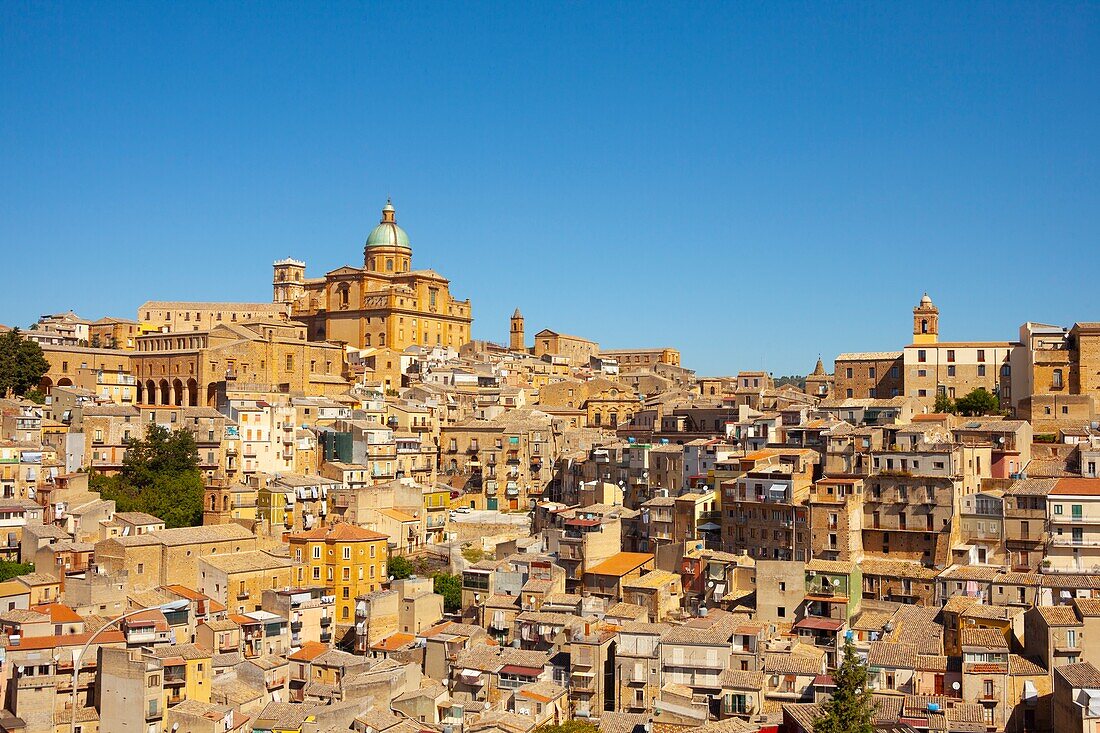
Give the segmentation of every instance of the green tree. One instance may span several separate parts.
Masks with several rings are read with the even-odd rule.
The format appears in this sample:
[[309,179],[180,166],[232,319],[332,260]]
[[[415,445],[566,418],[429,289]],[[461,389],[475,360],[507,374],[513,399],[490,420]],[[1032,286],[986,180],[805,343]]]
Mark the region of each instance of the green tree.
[[461,607],[461,576],[444,573],[437,573],[433,579],[433,588],[434,592],[444,597],[444,608],[445,612],[452,613],[459,611]]
[[1000,408],[998,397],[984,388],[980,387],[955,401],[955,405],[959,414],[967,416],[977,416],[998,413]]
[[38,387],[43,377],[49,370],[50,366],[38,344],[25,338],[17,328],[0,334],[0,398],[11,390],[17,395],[23,395],[30,390]]
[[0,581],[6,581],[18,576],[34,573],[35,567],[32,563],[22,563],[4,560],[0,560]]
[[405,579],[410,577],[413,573],[414,569],[412,563],[406,558],[402,556],[393,556],[390,560],[388,566],[390,575],[395,579]]
[[539,726],[535,729],[534,733],[598,733],[599,729],[595,724],[586,721],[576,720],[571,720],[558,724],[546,724]]
[[873,704],[871,692],[868,688],[868,670],[857,654],[851,639],[847,638],[844,646],[843,661],[833,676],[835,688],[831,698],[822,705],[822,715],[814,721],[813,733],[874,733]]
[[182,430],[172,431],[152,423],[148,429],[144,440],[132,440],[128,445],[120,474],[109,477],[94,473],[89,479],[92,490],[98,490],[103,498],[116,501],[116,511],[139,511],[154,515],[165,521],[167,527],[197,526],[202,522],[204,483],[199,467],[197,447],[191,433]]
[[954,413],[956,410],[956,404],[946,393],[938,390],[935,400],[933,411],[937,413]]
[[91,336],[89,343],[91,348],[101,348],[101,340],[100,335],[96,334]]

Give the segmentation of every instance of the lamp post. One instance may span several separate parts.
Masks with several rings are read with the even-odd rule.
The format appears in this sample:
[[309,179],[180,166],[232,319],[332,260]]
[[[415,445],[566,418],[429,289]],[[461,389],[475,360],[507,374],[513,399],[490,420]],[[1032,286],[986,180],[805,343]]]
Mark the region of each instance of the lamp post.
[[130,617],[152,610],[159,610],[163,612],[168,612],[181,610],[189,605],[190,601],[183,599],[179,599],[151,609],[137,609],[123,614],[110,621],[92,634],[81,648],[73,650],[73,669],[70,729],[70,733],[75,733],[77,712],[78,680],[81,659],[92,643],[101,633]]

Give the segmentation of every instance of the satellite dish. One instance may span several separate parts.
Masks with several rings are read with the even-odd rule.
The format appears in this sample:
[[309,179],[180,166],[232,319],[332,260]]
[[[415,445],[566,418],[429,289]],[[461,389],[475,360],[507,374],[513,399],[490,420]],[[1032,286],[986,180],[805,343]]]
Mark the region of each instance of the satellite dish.
[[961,688],[960,682],[956,681],[952,683],[952,689],[956,691],[957,691]]

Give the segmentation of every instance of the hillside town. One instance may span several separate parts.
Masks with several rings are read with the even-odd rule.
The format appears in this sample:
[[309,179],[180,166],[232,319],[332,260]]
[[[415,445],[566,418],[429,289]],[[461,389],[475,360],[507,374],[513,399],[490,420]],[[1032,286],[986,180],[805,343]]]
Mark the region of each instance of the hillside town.
[[813,733],[848,661],[865,667],[875,729],[895,733],[1094,733],[1100,720],[1100,322],[1011,324],[971,341],[941,341],[935,282],[920,285],[877,351],[806,357],[805,375],[784,379],[731,364],[727,375],[697,375],[668,343],[608,349],[590,337],[528,327],[519,305],[496,341],[473,339],[474,303],[453,293],[446,276],[414,266],[411,240],[388,201],[354,264],[316,275],[292,255],[273,262],[271,303],[146,301],[133,312],[86,319],[62,301],[30,327],[7,322],[0,340],[41,354],[41,372],[0,398],[0,521],[5,532],[0,593],[0,733],[530,733],[576,720],[611,733]]

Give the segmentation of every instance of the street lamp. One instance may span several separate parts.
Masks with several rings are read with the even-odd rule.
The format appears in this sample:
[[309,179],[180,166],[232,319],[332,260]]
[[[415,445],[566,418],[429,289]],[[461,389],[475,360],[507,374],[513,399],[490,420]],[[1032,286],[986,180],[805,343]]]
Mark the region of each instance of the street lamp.
[[137,609],[123,614],[110,621],[92,634],[81,648],[73,650],[73,669],[70,733],[75,733],[77,712],[78,678],[80,667],[80,662],[84,654],[95,639],[102,633],[111,627],[128,618],[152,610],[158,610],[162,612],[169,612],[182,610],[191,603],[185,599],[180,599],[152,608]]

